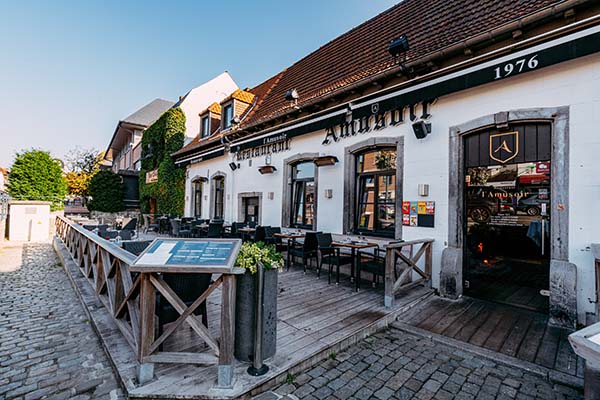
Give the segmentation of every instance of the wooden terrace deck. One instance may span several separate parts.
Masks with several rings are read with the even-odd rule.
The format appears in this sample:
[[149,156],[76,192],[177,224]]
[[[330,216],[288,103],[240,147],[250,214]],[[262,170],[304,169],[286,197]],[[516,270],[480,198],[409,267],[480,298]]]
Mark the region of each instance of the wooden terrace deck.
[[[373,289],[366,281],[361,292],[355,292],[348,279],[343,279],[339,286],[327,284],[326,276],[318,280],[315,272],[309,270],[305,276],[299,267],[279,273],[278,322],[277,353],[273,358],[266,361],[271,370],[263,377],[251,377],[245,372],[249,364],[234,361],[234,389],[216,389],[217,365],[205,366],[189,364],[155,364],[155,379],[140,387],[136,381],[137,359],[132,349],[126,342],[111,317],[101,305],[94,290],[73,262],[66,262],[66,268],[78,291],[104,346],[127,393],[130,398],[195,399],[215,399],[244,398],[261,392],[285,380],[288,373],[296,373],[318,363],[332,353],[340,350],[387,326],[399,316],[432,294],[432,289],[420,285],[399,293],[392,308],[384,308],[383,286]],[[184,324],[164,345],[164,351],[198,350],[205,344]],[[207,299],[209,329],[214,338],[219,336],[220,323],[219,312],[221,297],[219,288]],[[60,257],[68,261],[68,257]]]

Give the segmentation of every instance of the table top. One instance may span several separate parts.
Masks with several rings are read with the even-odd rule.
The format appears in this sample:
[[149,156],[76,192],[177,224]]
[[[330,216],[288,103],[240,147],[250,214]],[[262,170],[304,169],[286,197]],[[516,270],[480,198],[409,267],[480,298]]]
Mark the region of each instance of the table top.
[[238,228],[237,230],[241,232],[251,233],[256,231],[256,229],[255,228],[251,228],[247,227],[249,228]]
[[378,247],[378,243],[364,242],[359,243],[353,242],[337,242],[336,241],[332,242],[333,247],[334,246],[345,247],[357,249],[360,249],[372,247]]
[[281,238],[294,239],[302,238],[306,235],[302,234],[296,233],[274,233],[273,236]]

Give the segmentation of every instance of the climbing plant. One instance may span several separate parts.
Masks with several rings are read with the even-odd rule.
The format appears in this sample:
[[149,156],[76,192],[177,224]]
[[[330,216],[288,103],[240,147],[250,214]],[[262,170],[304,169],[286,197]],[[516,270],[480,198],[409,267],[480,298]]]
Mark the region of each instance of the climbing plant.
[[[139,181],[140,205],[142,212],[147,214],[150,210],[149,203],[150,199],[156,199],[156,212],[161,214],[182,215],[184,207],[185,187],[185,170],[174,163],[171,154],[178,150],[183,146],[185,134],[185,115],[179,107],[168,110],[144,132],[142,139],[142,162]],[[151,183],[146,183],[146,172],[158,170],[158,181]]]

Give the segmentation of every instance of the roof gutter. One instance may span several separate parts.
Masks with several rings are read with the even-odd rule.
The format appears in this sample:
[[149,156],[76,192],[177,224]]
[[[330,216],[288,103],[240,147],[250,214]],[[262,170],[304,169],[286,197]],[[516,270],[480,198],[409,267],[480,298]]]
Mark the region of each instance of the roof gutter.
[[[302,107],[313,105],[338,95],[342,93],[381,79],[400,72],[408,67],[412,67],[426,63],[461,51],[493,38],[513,31],[538,21],[561,13],[567,10],[585,3],[589,3],[594,0],[565,0],[564,2],[546,7],[532,14],[527,15],[501,26],[484,32],[480,34],[441,49],[400,65],[391,68],[343,87],[339,90],[335,90],[324,95],[315,98],[306,102]],[[279,118],[289,113],[289,110],[269,119],[261,121],[257,121],[244,128],[244,130],[249,130],[260,124]]]

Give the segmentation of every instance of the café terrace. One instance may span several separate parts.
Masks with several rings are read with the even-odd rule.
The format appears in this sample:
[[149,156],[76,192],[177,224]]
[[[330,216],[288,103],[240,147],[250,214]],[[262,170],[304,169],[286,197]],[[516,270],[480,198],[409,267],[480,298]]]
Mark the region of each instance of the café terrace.
[[[168,270],[139,267],[133,254],[113,247],[71,220],[60,219],[57,246],[85,299],[94,310],[98,331],[130,397],[193,398],[229,398],[258,393],[399,319],[414,321],[422,304],[464,296],[531,312],[543,322],[539,331],[522,331],[518,343],[555,343],[527,359],[581,380],[581,361],[569,350],[575,362],[563,368],[555,354],[565,351],[566,335],[552,337],[546,323],[569,330],[598,320],[597,276],[590,244],[599,241],[600,216],[596,204],[600,182],[595,166],[600,142],[597,130],[600,101],[600,3],[592,1],[557,0],[483,2],[406,0],[338,37],[253,88],[234,88],[193,111],[195,124],[186,128],[186,144],[171,156],[185,171],[185,216],[164,221],[170,229],[162,230],[160,221],[147,219],[145,228],[180,237],[272,243],[284,254],[284,268],[278,275],[275,352],[265,361],[270,370],[257,378],[246,373],[249,361],[236,359],[234,349],[241,333],[236,331],[236,284],[244,273],[233,267],[204,270],[213,274],[204,294],[188,305],[157,274]],[[442,308],[420,314],[433,332],[454,323],[466,328],[477,319],[476,309],[447,312]],[[154,334],[154,299],[158,291],[177,311],[175,326]],[[202,322],[191,313],[204,306]],[[518,344],[511,356],[521,357]],[[167,271],[184,274],[185,267]]]

